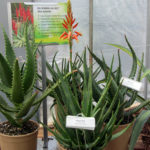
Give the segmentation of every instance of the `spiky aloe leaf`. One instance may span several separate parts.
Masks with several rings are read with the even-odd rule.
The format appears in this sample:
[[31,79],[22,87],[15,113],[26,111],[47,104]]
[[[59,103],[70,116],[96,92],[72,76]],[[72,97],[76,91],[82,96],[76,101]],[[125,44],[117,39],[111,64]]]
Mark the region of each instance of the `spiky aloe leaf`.
[[130,73],[129,78],[134,78],[135,74],[136,74],[137,66],[137,58],[135,53],[133,49],[126,36],[125,35],[125,39],[131,51],[133,60],[132,68]]
[[15,117],[14,118],[14,113],[12,113],[2,110],[1,108],[0,111],[7,119],[12,125],[21,126],[21,124],[17,123]]
[[[58,80],[53,86],[49,88],[48,86],[44,92],[43,92],[41,96],[39,96],[39,98],[32,104],[35,105],[39,103],[41,103],[41,101],[47,97],[52,91],[53,93],[53,91],[57,86],[61,84],[62,81],[60,80]],[[64,76],[63,79],[67,78],[69,76],[73,73],[75,72],[70,72]]]
[[[118,132],[115,134],[113,134],[111,140],[113,140],[117,138],[126,132],[133,124],[133,122],[131,123],[125,128],[119,132]],[[132,148],[132,150],[133,150],[133,149]]]
[[11,88],[10,88],[6,86],[2,83],[0,83],[0,91],[4,92],[4,94],[5,92],[7,96],[7,94],[10,95],[11,93]]
[[133,129],[130,141],[129,150],[133,150],[137,140],[142,130],[144,125],[149,118],[150,116],[150,110],[143,110],[137,118],[135,123]]
[[21,118],[25,116],[29,111],[31,109],[32,105],[35,100],[36,96],[37,96],[38,92],[35,93],[30,97],[26,99],[24,103],[23,103],[21,108],[17,115],[16,116],[17,118]]
[[0,95],[0,109],[1,109],[8,112],[17,112],[17,109],[11,107],[7,104],[5,99]]
[[1,53],[0,55],[0,78],[2,82],[5,86],[11,87],[12,81],[12,72],[10,67],[5,59]]
[[145,106],[149,104],[150,104],[150,100],[147,100],[145,101],[135,108],[127,112],[126,111],[124,115],[127,116],[134,114],[139,111]]
[[11,101],[15,104],[17,105],[23,102],[24,100],[24,95],[23,91],[22,82],[20,70],[19,66],[18,59],[16,59],[13,69],[13,73],[12,86]]
[[3,28],[3,32],[5,43],[5,50],[6,58],[10,66],[13,67],[14,62],[16,58],[16,56],[13,49],[10,41],[4,29]]
[[118,49],[118,54],[119,66],[117,70],[116,79],[117,84],[121,83],[120,82],[121,77],[122,75],[121,64],[120,51]]
[[34,54],[32,53],[34,53],[31,48],[30,46],[28,37],[27,32],[27,26],[24,28],[26,28],[25,31],[26,29],[25,33],[26,49],[26,61],[24,73],[23,78],[23,83],[24,93],[27,93],[29,89],[33,87],[35,82],[36,72],[36,58]]
[[[132,54],[129,49],[120,45],[114,44],[105,43],[112,46],[118,48],[123,51],[127,54],[132,57]],[[147,74],[146,77],[148,80],[149,82],[150,80],[150,74]],[[137,57],[137,64],[140,65],[141,63],[141,62]],[[146,72],[146,68],[144,65],[142,71],[145,72]]]
[[92,74],[91,75],[92,70],[91,67],[88,73],[87,69],[88,71],[87,67],[86,60],[86,52],[85,50],[84,57],[84,61],[83,65],[84,73],[84,79],[83,83],[84,85],[83,90],[83,94],[82,107],[82,111],[85,116],[89,116],[91,115],[92,107],[92,76],[91,78]]
[[21,122],[22,122],[22,124],[26,122],[34,116],[38,110],[41,104],[40,102],[39,104],[35,105],[31,112],[24,118],[23,118]]

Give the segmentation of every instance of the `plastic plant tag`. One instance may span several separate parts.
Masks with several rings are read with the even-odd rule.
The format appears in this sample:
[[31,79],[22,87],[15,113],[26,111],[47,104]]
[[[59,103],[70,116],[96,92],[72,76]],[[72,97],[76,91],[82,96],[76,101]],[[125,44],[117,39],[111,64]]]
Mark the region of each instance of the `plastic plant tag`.
[[142,83],[128,78],[126,77],[122,77],[120,81],[121,83],[122,81],[122,85],[135,90],[137,91],[141,91],[142,89]]
[[96,106],[97,104],[98,103],[94,101],[92,102],[93,106]]
[[67,116],[66,119],[66,127],[69,128],[81,129],[90,130],[94,130],[95,128],[95,118],[93,117],[85,117],[71,116]]

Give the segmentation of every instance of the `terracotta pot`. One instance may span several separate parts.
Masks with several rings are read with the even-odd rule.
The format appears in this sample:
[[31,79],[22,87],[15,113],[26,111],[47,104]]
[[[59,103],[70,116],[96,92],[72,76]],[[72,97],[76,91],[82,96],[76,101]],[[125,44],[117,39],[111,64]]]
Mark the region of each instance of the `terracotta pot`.
[[[109,142],[105,149],[103,150],[128,150],[128,146],[130,138],[132,132],[133,124],[127,131],[117,138]],[[126,125],[121,125],[112,133],[114,134],[121,131],[122,130],[128,126],[130,124],[124,124]]]
[[[3,134],[0,133],[0,150],[36,150],[37,148],[37,141],[38,127],[37,130],[34,131],[34,132],[24,135],[15,136],[11,136]],[[37,126],[39,125],[37,123],[33,121]]]

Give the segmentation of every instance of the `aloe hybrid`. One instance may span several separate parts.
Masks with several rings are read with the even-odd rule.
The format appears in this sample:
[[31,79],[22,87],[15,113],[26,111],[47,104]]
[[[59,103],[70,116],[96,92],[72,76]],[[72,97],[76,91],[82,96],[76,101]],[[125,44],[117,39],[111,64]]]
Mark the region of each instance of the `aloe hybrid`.
[[[110,87],[112,83],[111,76],[109,75],[108,77],[106,86],[103,91],[101,96],[98,101],[97,105],[95,106],[92,105],[93,101],[93,89],[92,82],[93,78],[91,70],[92,69],[88,67],[86,63],[86,53],[84,53],[83,64],[83,88],[80,88],[80,84],[76,90],[76,87],[72,88],[69,83],[67,78],[63,79],[63,76],[57,64],[56,63],[56,67],[58,74],[56,75],[60,78],[61,82],[61,83],[58,87],[58,88],[61,92],[60,91],[61,99],[55,92],[55,90],[53,93],[56,99],[57,105],[57,113],[58,121],[53,115],[55,131],[48,129],[49,131],[53,133],[59,143],[65,148],[73,150],[100,150],[104,149],[104,148],[110,140],[118,136],[120,135],[113,135],[112,137],[112,132],[116,129],[119,123],[115,126],[116,121],[117,117],[119,111],[120,103],[118,103],[117,102],[117,98],[119,91],[119,86],[116,92],[114,98],[113,96],[111,105],[108,105],[109,103],[106,98],[106,96]],[[91,117],[95,117],[96,121],[96,127],[94,131],[88,131],[80,129],[74,129],[66,128],[65,124],[66,122],[66,116],[68,115],[79,116]],[[77,92],[79,88],[82,95],[79,97]],[[117,105],[117,109],[113,109],[116,103],[118,104]],[[103,123],[107,121],[107,125]],[[108,118],[109,115],[109,120]]]
[[[49,88],[49,87],[38,97],[37,98],[38,93],[39,92],[35,91],[33,87],[34,87],[36,82],[37,76],[37,72],[36,51],[37,47],[34,42],[29,44],[29,40],[27,34],[27,26],[26,28],[25,36],[26,42],[25,46],[26,52],[26,60],[24,64],[23,65],[19,64],[18,58],[16,58],[16,56],[12,46],[8,37],[5,31],[3,30],[5,42],[5,55],[4,57],[1,53],[0,56],[0,91],[2,91],[7,97],[7,99],[6,99],[0,95],[0,111],[7,119],[12,125],[20,127],[32,117],[34,116],[34,115],[37,111],[43,99],[47,96],[60,84],[60,80],[57,80],[57,81],[54,85]],[[70,75],[72,73],[67,73],[66,77]],[[9,103],[6,102],[9,101]]]

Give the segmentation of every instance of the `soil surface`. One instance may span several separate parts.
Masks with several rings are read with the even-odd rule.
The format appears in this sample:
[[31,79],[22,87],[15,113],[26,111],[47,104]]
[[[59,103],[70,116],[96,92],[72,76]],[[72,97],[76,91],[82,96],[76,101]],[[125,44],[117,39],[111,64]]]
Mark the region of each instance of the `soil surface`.
[[18,135],[22,135],[30,133],[34,131],[38,128],[37,124],[33,123],[35,122],[29,121],[28,122],[24,124],[22,128],[17,127],[12,125],[8,122],[4,122],[0,124],[0,133],[3,133],[4,134],[13,136]]

